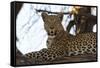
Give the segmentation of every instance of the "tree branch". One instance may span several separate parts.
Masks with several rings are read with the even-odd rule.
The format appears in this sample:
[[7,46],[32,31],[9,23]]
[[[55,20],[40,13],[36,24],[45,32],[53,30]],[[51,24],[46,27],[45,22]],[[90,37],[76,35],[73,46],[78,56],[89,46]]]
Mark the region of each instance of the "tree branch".
[[[36,9],[37,12],[46,12],[54,14],[57,14],[61,12],[54,12],[45,10],[38,10]],[[62,12],[64,14],[71,14],[71,12]]]

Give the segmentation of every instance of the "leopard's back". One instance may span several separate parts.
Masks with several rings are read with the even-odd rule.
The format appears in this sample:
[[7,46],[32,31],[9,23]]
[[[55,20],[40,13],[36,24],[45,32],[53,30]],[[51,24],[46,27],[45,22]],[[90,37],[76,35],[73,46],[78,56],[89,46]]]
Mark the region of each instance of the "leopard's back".
[[67,39],[66,49],[68,57],[69,56],[74,55],[87,54],[91,53],[92,54],[96,54],[96,44],[97,46],[96,41],[96,33],[94,33],[90,32],[92,33],[87,33],[79,34],[74,37],[69,39],[68,41]]

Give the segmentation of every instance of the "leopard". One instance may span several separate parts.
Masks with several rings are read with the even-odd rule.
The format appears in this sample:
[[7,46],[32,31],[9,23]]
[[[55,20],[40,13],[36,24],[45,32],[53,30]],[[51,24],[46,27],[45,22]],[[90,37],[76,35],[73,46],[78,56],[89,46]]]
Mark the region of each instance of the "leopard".
[[97,48],[96,39],[96,31],[95,33],[93,32],[82,33],[75,35],[76,36],[71,35],[65,31],[62,25],[63,15],[63,13],[59,13],[55,15],[50,15],[45,12],[44,11],[41,15],[44,23],[44,29],[46,30],[48,37],[47,42],[46,40],[47,46],[47,48],[44,48],[39,51],[31,52],[24,55],[26,56],[24,57],[29,58],[34,61],[43,62],[48,61],[50,62],[51,60],[51,62],[58,58],[63,58],[65,56],[73,56],[77,55],[92,54],[96,54],[97,50],[96,52]]

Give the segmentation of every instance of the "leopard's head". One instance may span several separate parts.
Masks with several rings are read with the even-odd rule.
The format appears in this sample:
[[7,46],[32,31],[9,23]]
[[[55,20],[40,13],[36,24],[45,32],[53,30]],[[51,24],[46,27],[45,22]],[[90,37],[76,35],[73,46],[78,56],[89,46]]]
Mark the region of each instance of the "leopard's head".
[[49,15],[46,13],[42,13],[42,18],[44,22],[44,27],[46,31],[49,36],[56,36],[60,31],[64,30],[62,24],[61,23],[63,18],[63,14],[61,13],[60,13],[57,15]]

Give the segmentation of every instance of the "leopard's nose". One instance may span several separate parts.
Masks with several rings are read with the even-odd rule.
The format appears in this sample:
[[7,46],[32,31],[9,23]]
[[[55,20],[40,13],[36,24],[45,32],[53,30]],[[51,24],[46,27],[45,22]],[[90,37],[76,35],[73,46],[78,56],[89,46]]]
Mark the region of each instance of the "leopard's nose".
[[54,27],[50,27],[50,29],[54,29]]
[[53,33],[53,31],[50,32]]

